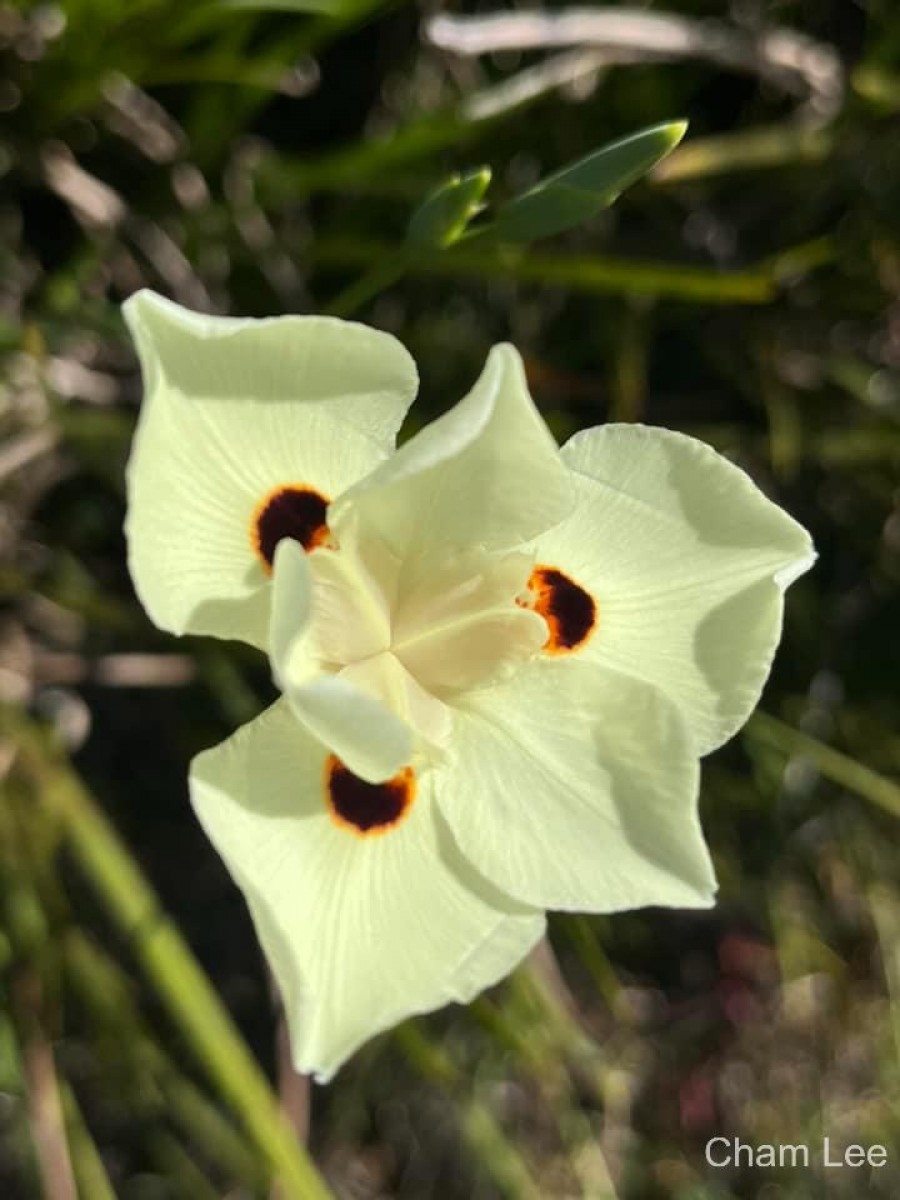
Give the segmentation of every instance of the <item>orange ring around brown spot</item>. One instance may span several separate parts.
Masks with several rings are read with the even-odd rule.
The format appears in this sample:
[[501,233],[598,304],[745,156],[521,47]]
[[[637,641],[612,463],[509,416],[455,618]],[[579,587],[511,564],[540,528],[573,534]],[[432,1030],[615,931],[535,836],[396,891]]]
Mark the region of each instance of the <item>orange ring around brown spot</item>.
[[299,542],[307,552],[328,541],[330,533],[325,521],[329,499],[322,493],[306,484],[280,484],[267,493],[254,510],[250,524],[250,539],[252,547],[267,574],[271,574],[276,546],[281,539],[287,537]]
[[370,784],[356,776],[334,755],[329,755],[325,760],[324,782],[325,797],[330,817],[335,824],[358,837],[368,837],[382,835],[395,828],[409,815],[415,799],[416,783],[414,770],[408,765],[390,779],[381,784]]
[[598,611],[596,601],[583,587],[557,568],[539,564],[532,571],[527,585],[532,598],[527,605],[544,618],[550,634],[543,648],[546,653],[557,655],[572,653],[584,646],[596,628]]

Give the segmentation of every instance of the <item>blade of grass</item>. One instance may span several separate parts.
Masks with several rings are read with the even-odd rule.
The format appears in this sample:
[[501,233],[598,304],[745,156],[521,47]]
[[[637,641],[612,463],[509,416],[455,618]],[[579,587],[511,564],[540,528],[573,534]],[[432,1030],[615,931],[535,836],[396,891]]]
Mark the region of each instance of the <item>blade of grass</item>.
[[10,710],[4,710],[2,723],[19,751],[19,759],[36,785],[42,800],[59,820],[70,849],[119,928],[128,936],[145,973],[193,1052],[243,1122],[287,1195],[296,1200],[324,1200],[331,1195],[307,1154],[296,1141],[260,1069],[248,1051],[217,996],[177,929],[166,917],[152,889],[83,784],[62,758],[54,755],[38,729]]
[[36,968],[30,965],[19,971],[14,988],[14,1004],[22,1042],[22,1059],[30,1128],[45,1200],[79,1200],[63,1111],[59,1081],[52,1045],[42,1024],[41,1015],[43,987]]
[[780,750],[787,756],[799,755],[810,761],[820,774],[860,796],[894,816],[900,817],[900,785],[813,737],[796,729],[766,713],[757,712],[746,727],[744,736],[752,740],[763,742]]
[[680,146],[652,170],[648,178],[651,183],[664,185],[690,179],[705,178],[743,171],[818,164],[831,155],[836,143],[831,130],[807,128],[794,123],[746,130],[732,134],[694,139]]
[[465,1088],[469,1081],[446,1053],[432,1043],[416,1024],[408,1021],[395,1030],[393,1036],[413,1066],[422,1077],[449,1094],[458,1112],[464,1136],[500,1193],[511,1200],[541,1200],[542,1192],[520,1152],[506,1136],[490,1110],[477,1099],[464,1095]]
[[193,1200],[219,1200],[222,1194],[220,1190],[214,1186],[193,1160],[188,1152],[170,1132],[161,1129],[155,1132],[149,1140],[150,1154],[160,1170],[161,1175],[171,1187],[175,1195],[189,1197]]
[[612,362],[610,388],[611,398],[609,422],[636,422],[641,420],[646,406],[649,332],[648,327],[648,304],[646,300],[640,303],[630,296],[623,306],[619,321],[619,332]]
[[517,1069],[530,1075],[542,1099],[571,1169],[581,1186],[583,1196],[592,1200],[615,1200],[616,1194],[605,1157],[597,1138],[597,1130],[581,1109],[575,1086],[575,1073],[562,1055],[553,1031],[545,1018],[542,1005],[535,1005],[533,992],[522,993],[514,986],[507,988],[505,1003],[499,1005],[483,995],[469,1006],[469,1012],[490,1037],[515,1057]]
[[900,1063],[900,905],[894,892],[885,884],[877,883],[870,886],[868,898],[879,944],[889,1000],[891,1023],[898,1061]]
[[116,1196],[95,1143],[88,1129],[74,1093],[70,1085],[64,1079],[60,1084],[60,1092],[72,1159],[74,1173],[79,1195],[90,1200],[116,1200]]
[[530,1009],[539,1019],[556,1053],[561,1056],[580,1085],[602,1101],[605,1090],[605,1068],[601,1048],[589,1035],[581,1023],[572,997],[563,979],[549,942],[546,938],[511,977],[509,985],[510,991],[526,1010]]
[[[6,793],[9,803],[0,808],[0,848],[3,854],[0,875],[0,921],[10,933],[8,954],[46,963],[57,986],[76,996],[93,1027],[92,1053],[95,1064],[101,1063],[124,1108],[133,1110],[142,1130],[172,1121],[183,1129],[191,1143],[218,1172],[261,1194],[267,1174],[264,1162],[237,1128],[188,1076],[174,1066],[149,1031],[138,1007],[135,983],[109,955],[74,923],[67,896],[59,875],[57,856],[59,837],[58,821],[41,806],[36,806],[24,780],[17,774]],[[81,1178],[97,1173],[89,1162],[90,1148],[84,1149],[77,1113],[70,1118],[64,1079],[60,1084],[76,1180],[85,1196],[101,1195],[101,1183],[95,1188],[82,1184]]]
[[98,1052],[108,1043],[114,1048],[116,1067],[125,1070],[129,1083],[127,1101],[134,1104],[142,1122],[151,1122],[165,1116],[182,1129],[208,1162],[213,1163],[223,1174],[248,1187],[254,1194],[263,1188],[264,1172],[259,1159],[243,1135],[192,1081],[180,1071],[151,1036],[138,1010],[132,982],[116,962],[79,928],[67,929],[62,945],[68,983],[88,1014],[99,1038],[104,1039]]
[[0,1004],[0,1090],[9,1106],[9,1114],[4,1119],[3,1146],[3,1164],[14,1179],[21,1180],[29,1196],[39,1194],[39,1168],[33,1152],[33,1141],[30,1135],[27,1108],[27,1087],[25,1077],[25,1050],[8,1004]]
[[562,929],[572,944],[582,964],[590,975],[599,995],[611,1012],[615,1013],[618,1020],[633,1020],[633,1014],[629,1013],[623,988],[612,965],[603,950],[589,918],[585,916],[567,914],[560,922]]

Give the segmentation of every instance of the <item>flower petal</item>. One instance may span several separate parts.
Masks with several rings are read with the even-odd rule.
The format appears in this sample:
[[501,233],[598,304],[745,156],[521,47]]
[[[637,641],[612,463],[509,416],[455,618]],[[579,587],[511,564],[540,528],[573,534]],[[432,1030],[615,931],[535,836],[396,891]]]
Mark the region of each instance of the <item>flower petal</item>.
[[513,347],[501,344],[491,351],[484,370],[471,392],[459,404],[416,434],[387,461],[335,502],[328,517],[340,540],[344,523],[358,518],[371,536],[378,536],[406,564],[474,545],[493,550],[515,547],[561,520],[573,508],[572,486],[553,439],[529,395],[521,359]]
[[298,686],[289,679],[283,680],[281,685],[290,707],[309,732],[344,762],[353,773],[370,783],[380,783],[390,778],[413,757],[414,746],[411,728],[378,699],[349,680],[333,675],[324,675]]
[[631,425],[610,425],[578,433],[563,448],[563,457],[578,475],[580,503],[571,517],[536,543],[537,559],[563,571],[592,597],[597,606],[597,627],[577,654],[656,685],[677,705],[701,755],[724,743],[746,720],[758,701],[781,633],[784,589],[814,563],[815,555],[808,533],[757,488],[747,475],[703,443],[671,431]]
[[[379,689],[363,690],[354,679],[331,673],[333,666],[322,661],[323,640],[327,651],[332,628],[321,610],[323,595],[317,584],[315,568],[328,561],[329,569],[324,589],[324,601],[337,604],[336,621],[372,625],[371,636],[377,639],[380,612],[366,613],[365,594],[351,588],[332,587],[341,570],[353,574],[358,565],[354,560],[322,550],[308,556],[294,543],[284,540],[276,550],[272,592],[272,608],[269,644],[274,679],[302,724],[356,774],[372,784],[388,779],[412,758],[414,747],[412,729],[385,704]],[[363,595],[359,606],[351,607],[351,601]],[[353,636],[367,636],[357,630]]]
[[217,398],[230,396],[325,404],[332,415],[381,444],[385,452],[393,449],[394,439],[419,386],[416,365],[402,344],[391,335],[358,323],[325,316],[283,316],[260,319],[213,316],[191,311],[145,288],[131,296],[122,308],[151,377],[148,383],[156,385],[156,370],[163,374],[170,387],[189,397]]
[[276,550],[273,573],[272,619],[269,642],[269,652],[277,671],[293,654],[302,652],[312,671],[318,673],[322,666],[365,659],[386,649],[390,644],[391,629],[390,614],[385,598],[366,570],[366,564],[351,548],[339,551],[318,549],[307,555],[297,543],[284,538]]
[[379,464],[392,449],[392,438],[416,389],[416,370],[406,351],[391,336],[358,325],[324,318],[287,317],[258,321],[211,317],[193,313],[144,290],[127,301],[124,312],[140,354],[146,393],[128,469],[129,509],[126,527],[131,571],[140,598],[155,624],[176,633],[208,633],[264,645],[268,621],[266,562],[254,545],[264,531],[258,527],[261,511],[279,488],[311,490],[324,505]]
[[[423,742],[433,749],[445,746],[452,735],[452,712],[448,706],[430,691],[426,689],[392,652],[383,652],[363,661],[348,665],[339,672],[338,678],[353,684],[368,695],[380,700],[389,711],[393,713]],[[420,743],[416,743],[415,750],[426,749]]]
[[276,549],[273,566],[268,644],[268,651],[276,681],[281,673],[290,671],[297,677],[313,677],[319,672],[319,663],[314,650],[312,623],[314,608],[314,581],[309,558],[300,546],[285,538]]
[[507,683],[462,697],[455,707],[455,734],[444,763],[435,768],[435,796],[462,851],[480,872],[521,901],[552,909],[610,912],[643,906],[704,907],[712,903],[715,881],[697,815],[698,764],[677,710],[649,685],[585,661],[545,659],[532,662]]
[[354,834],[330,817],[323,795],[326,777],[326,753],[304,732],[282,701],[225,742],[193,760],[190,793],[200,821],[246,896],[261,941],[284,999],[296,1069],[326,1081],[363,1041],[409,1015],[429,1011],[451,1001],[465,1002],[512,970],[543,934],[543,913],[513,901],[480,879],[459,853],[435,809],[426,778],[418,781],[412,805],[400,823],[374,836]]
[[446,555],[401,598],[393,614],[392,649],[406,667],[427,689],[444,696],[474,686],[487,686],[507,676],[540,649],[546,638],[546,625],[537,615],[516,605],[516,598],[523,592],[532,566],[531,556],[517,552],[490,555],[476,548],[464,553]]

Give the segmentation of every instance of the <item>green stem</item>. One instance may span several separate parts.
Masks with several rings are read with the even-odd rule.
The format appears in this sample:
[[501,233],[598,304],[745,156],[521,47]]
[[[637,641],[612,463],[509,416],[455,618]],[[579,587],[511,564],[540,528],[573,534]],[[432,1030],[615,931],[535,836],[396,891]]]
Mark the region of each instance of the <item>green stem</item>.
[[401,278],[408,268],[408,256],[405,250],[398,250],[375,265],[359,278],[342,290],[327,307],[326,311],[330,316],[347,317],[358,311],[366,303]]
[[781,263],[777,258],[755,269],[727,272],[715,269],[633,261],[606,257],[562,255],[508,247],[472,249],[463,241],[444,251],[404,256],[400,246],[379,241],[347,238],[322,238],[310,248],[318,264],[357,267],[373,266],[372,274],[364,277],[369,296],[377,275],[388,262],[395,271],[398,265],[412,275],[478,279],[500,277],[523,283],[564,287],[587,293],[627,293],[666,296],[697,303],[767,304],[778,292]]
[[[833,257],[833,247],[827,238],[789,249],[748,270],[725,272],[716,269],[624,260],[609,257],[561,255],[492,243],[490,225],[469,231],[450,246],[430,251],[422,247],[414,255],[406,245],[354,238],[324,238],[312,245],[311,254],[320,264],[366,268],[363,275],[340,292],[325,310],[332,316],[348,317],[405,275],[459,278],[501,277],[528,284],[560,286],[587,293],[624,293],[634,298],[665,296],[696,303],[764,304],[773,300],[784,280],[822,265]],[[640,360],[641,308],[634,308],[626,339],[630,359],[619,364],[626,372],[620,382],[629,411],[639,410],[643,365]]]
[[151,983],[206,1071],[242,1121],[290,1200],[326,1200],[331,1194],[304,1149],[297,1142],[256,1062],[250,1055],[217,996],[177,929],[163,913],[155,894],[88,791],[62,760],[47,760],[45,742],[38,731],[6,709],[3,724],[18,745],[21,761],[38,785],[41,798],[60,821],[71,850],[119,928],[130,938],[134,951]]

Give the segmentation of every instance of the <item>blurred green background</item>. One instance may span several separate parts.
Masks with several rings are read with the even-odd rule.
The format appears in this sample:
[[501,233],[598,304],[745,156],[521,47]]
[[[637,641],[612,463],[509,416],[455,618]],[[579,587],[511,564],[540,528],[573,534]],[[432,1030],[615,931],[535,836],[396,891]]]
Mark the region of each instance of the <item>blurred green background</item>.
[[[565,44],[521,44],[521,23],[458,25],[445,18],[557,10],[361,0],[73,0],[61,5],[0,2],[0,529],[2,745],[0,749],[0,1194],[4,1199],[265,1197],[273,1162],[285,1171],[285,1196],[309,1194],[268,1092],[214,1006],[218,995],[262,1069],[274,1079],[276,1013],[241,897],[197,827],[185,794],[188,759],[258,712],[273,695],[265,663],[245,648],[159,634],[136,603],[125,568],[123,470],[141,388],[118,306],[143,284],[195,308],[246,315],[340,310],[400,335],[421,367],[420,423],[463,395],[493,342],[509,338],[524,352],[534,395],[558,436],[607,420],[651,422],[699,435],[733,458],[812,532],[821,559],[789,593],[784,641],[757,718],[703,767],[702,815],[721,881],[721,901],[711,913],[660,911],[551,921],[551,938],[564,982],[541,960],[475,1003],[408,1024],[368,1045],[326,1089],[314,1089],[309,1151],[340,1197],[620,1197],[624,1200],[900,1196],[900,875],[897,868],[900,639],[900,9],[890,0],[742,0],[592,7]],[[409,214],[450,171],[490,164],[496,201],[615,137],[679,116],[692,123],[684,145],[608,211],[574,232],[515,250],[472,243],[399,261]],[[881,1169],[709,1168],[703,1150],[711,1136],[820,1145],[821,1137],[888,1148]]]

